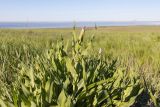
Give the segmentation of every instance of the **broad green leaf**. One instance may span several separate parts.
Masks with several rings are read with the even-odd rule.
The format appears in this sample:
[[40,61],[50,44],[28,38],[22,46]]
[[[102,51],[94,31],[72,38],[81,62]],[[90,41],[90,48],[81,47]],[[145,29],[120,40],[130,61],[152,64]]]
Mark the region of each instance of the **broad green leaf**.
[[3,100],[1,98],[0,101],[0,106],[3,107],[7,107],[7,106]]
[[49,95],[49,103],[51,103],[54,92],[53,91],[53,86],[54,88],[53,83],[52,81],[51,83]]
[[34,80],[34,72],[32,68],[29,70],[29,77],[31,81],[31,86],[34,87],[34,83],[35,85]]
[[74,81],[76,81],[78,76],[78,75],[73,65],[72,64],[71,58],[70,60],[67,56],[66,58],[66,66],[68,70],[68,72],[70,72],[72,76],[73,79],[74,77]]
[[107,83],[112,81],[114,79],[110,78],[109,79],[103,80],[93,83],[88,86],[87,87],[88,91],[89,90],[95,87],[96,86],[101,85],[105,83],[107,84]]
[[35,103],[32,101],[31,102],[31,107],[37,107]]
[[84,59],[82,59],[82,63],[83,71],[83,77],[84,83],[84,87],[86,90],[86,86],[87,84],[86,85],[87,81],[87,77],[86,70],[85,63]]
[[64,90],[62,90],[58,98],[57,102],[59,107],[65,107],[65,104],[67,100],[67,98],[65,94]]
[[85,32],[85,29],[83,28],[80,33],[79,37],[79,41],[82,42],[83,41],[83,37]]
[[22,84],[21,83],[22,89],[22,90],[25,96],[28,97],[29,97],[30,93],[28,89]]
[[51,81],[49,80],[48,80],[45,85],[45,90],[48,94],[50,87]]
[[129,88],[128,86],[126,90],[124,90],[124,91],[123,99],[121,100],[125,101],[125,99],[129,96],[130,96],[131,93],[134,87],[135,86],[129,86]]
[[97,99],[98,101],[97,97],[97,96],[94,97],[93,106],[95,107],[97,104],[98,102]]
[[149,93],[150,96],[152,101],[153,101],[155,107],[158,107],[157,99],[152,93],[150,89],[148,89]]

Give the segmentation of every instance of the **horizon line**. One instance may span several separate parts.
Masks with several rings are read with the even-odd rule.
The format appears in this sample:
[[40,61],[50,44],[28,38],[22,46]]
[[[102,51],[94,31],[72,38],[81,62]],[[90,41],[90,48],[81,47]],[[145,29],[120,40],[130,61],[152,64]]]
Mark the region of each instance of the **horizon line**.
[[85,22],[94,22],[92,23],[101,22],[160,22],[160,20],[116,20],[118,21],[110,20],[102,21],[104,20],[99,21],[101,20],[94,21],[90,21],[84,20],[86,21],[81,20],[83,21],[0,21],[0,23],[16,23],[14,22],[25,23],[23,22],[28,23],[40,23],[38,22],[44,23],[42,22],[47,23],[57,23],[70,22],[74,23]]

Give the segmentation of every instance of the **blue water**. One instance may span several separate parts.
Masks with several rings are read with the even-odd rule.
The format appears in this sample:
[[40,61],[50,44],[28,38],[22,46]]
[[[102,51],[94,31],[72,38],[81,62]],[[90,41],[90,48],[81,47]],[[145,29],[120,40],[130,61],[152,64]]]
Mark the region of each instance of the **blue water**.
[[147,25],[160,25],[160,21],[133,21],[131,22],[75,22],[77,23],[69,22],[0,22],[0,28],[72,28],[75,24],[77,28],[78,27],[85,27],[83,26],[90,27],[94,27],[96,23],[97,26],[132,26]]

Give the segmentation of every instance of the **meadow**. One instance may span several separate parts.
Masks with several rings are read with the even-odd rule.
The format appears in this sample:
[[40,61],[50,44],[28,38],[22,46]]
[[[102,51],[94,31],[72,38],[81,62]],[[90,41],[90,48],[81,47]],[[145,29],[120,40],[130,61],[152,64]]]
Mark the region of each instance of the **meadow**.
[[76,30],[70,29],[0,29],[0,85],[1,83],[0,92],[0,106],[8,107],[9,106],[17,107],[21,106],[32,107],[56,106],[61,107],[94,107],[105,106],[112,107],[148,107],[152,106],[159,107],[160,105],[160,30],[159,26],[129,26],[127,27],[108,27],[88,28],[85,30],[78,28]]

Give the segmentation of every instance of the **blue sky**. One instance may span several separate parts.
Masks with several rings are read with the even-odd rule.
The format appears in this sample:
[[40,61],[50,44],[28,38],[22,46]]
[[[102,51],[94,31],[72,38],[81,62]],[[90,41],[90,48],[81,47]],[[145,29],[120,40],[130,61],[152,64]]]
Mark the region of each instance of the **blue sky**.
[[160,0],[0,0],[0,20],[1,22],[6,21],[25,21],[23,22],[30,21],[50,21],[54,22],[59,21],[136,21],[134,20],[140,21],[144,20],[145,21],[160,21]]

